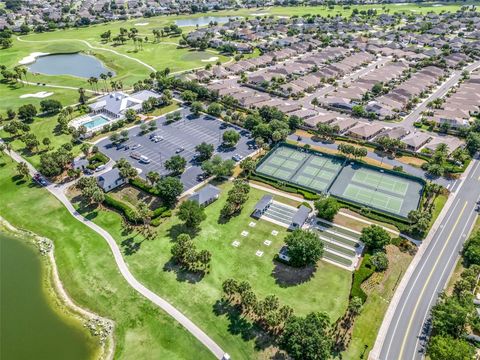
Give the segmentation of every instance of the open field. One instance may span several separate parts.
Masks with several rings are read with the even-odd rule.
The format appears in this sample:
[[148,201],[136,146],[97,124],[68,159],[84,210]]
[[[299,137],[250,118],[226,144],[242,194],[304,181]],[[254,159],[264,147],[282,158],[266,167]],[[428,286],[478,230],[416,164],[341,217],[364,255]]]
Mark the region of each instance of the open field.
[[[351,273],[320,261],[316,272],[312,274],[294,270],[271,261],[283,244],[283,239],[286,234],[285,229],[266,221],[259,220],[253,228],[248,225],[252,220],[250,214],[255,204],[265,193],[253,188],[241,214],[226,223],[219,222],[219,212],[226,200],[226,192],[231,188],[231,183],[221,185],[222,191],[220,199],[206,208],[207,219],[201,224],[201,230],[195,235],[194,240],[199,249],[208,249],[212,254],[211,271],[203,278],[181,272],[172,265],[170,251],[173,243],[172,238],[183,232],[187,231],[176,216],[166,220],[159,228],[157,237],[152,241],[146,241],[138,234],[125,234],[122,228],[120,216],[114,212],[97,209],[88,214],[94,221],[108,231],[127,252],[132,244],[138,244],[140,250],[126,257],[131,272],[153,290],[170,301],[201,327],[235,359],[251,359],[260,358],[270,351],[269,344],[255,337],[255,331],[233,314],[215,315],[215,304],[221,297],[221,285],[224,280],[231,277],[241,280],[248,280],[252,285],[254,292],[261,297],[274,293],[280,298],[280,303],[292,306],[298,314],[303,315],[311,311],[326,311],[333,322],[342,315],[347,305],[351,279]],[[265,251],[263,256],[258,258],[255,254],[257,250]],[[231,245],[234,240],[242,242],[238,248]],[[240,236],[243,230],[249,231],[248,237]],[[263,241],[268,239],[273,243],[269,246],[264,245]],[[272,230],[280,231],[276,237],[271,235]]]
[[77,304],[115,321],[116,358],[137,359],[146,358],[191,359],[194,353],[196,359],[209,359],[214,358],[203,345],[167,315],[133,291],[119,274],[107,244],[100,236],[73,218],[63,206],[45,190],[36,187],[29,182],[16,182],[14,164],[5,155],[0,161],[0,215],[16,227],[32,231],[37,234],[52,239],[55,244],[55,256],[60,276],[68,293]]

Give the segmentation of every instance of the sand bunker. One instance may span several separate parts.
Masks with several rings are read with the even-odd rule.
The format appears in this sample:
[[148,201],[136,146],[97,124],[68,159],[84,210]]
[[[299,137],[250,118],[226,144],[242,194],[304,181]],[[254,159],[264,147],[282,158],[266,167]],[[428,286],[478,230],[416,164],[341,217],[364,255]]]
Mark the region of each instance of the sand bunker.
[[18,97],[22,99],[27,98],[45,98],[50,96],[54,94],[55,93],[51,92],[50,92],[43,91],[39,92],[31,94],[24,94]]
[[213,62],[218,60],[219,58],[215,56],[213,57],[211,57],[207,59],[203,59],[200,61],[205,62]]
[[143,23],[135,23],[135,26],[146,26],[150,23],[146,22],[141,22]]
[[21,65],[26,65],[35,62],[36,58],[40,56],[44,56],[49,54],[50,53],[34,52],[20,60],[19,63]]
[[268,13],[253,13],[250,15],[255,16],[264,16],[270,14]]

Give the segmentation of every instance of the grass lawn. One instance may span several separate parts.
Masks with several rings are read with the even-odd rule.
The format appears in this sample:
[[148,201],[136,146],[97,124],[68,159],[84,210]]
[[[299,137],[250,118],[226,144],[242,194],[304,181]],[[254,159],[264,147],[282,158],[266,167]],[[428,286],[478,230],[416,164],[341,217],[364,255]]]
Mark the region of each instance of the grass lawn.
[[[368,353],[372,348],[385,313],[396,288],[413,257],[407,253],[403,253],[396,246],[390,245],[387,248],[387,255],[389,259],[389,268],[383,273],[375,273],[361,286],[368,295],[368,298],[355,322],[353,330],[352,339],[346,351],[342,355],[342,359],[349,360],[358,360],[365,350],[364,358],[368,358]],[[368,346],[366,352],[364,346]]]
[[[334,219],[334,223],[348,228],[360,232],[365,226],[369,226],[368,224],[351,218],[338,213]],[[373,224],[376,224],[395,231],[399,231],[394,225],[387,223],[382,222],[368,218],[364,216],[349,209],[343,208],[340,210],[344,213],[355,216],[355,217],[366,221]]]
[[61,204],[45,190],[34,186],[29,181],[22,184],[16,183],[11,178],[15,176],[15,165],[5,156],[0,161],[0,215],[18,228],[29,230],[53,240],[55,244],[55,255],[60,276],[67,291],[76,303],[116,322],[115,335],[116,349],[115,358],[132,359],[152,358],[163,359],[214,359],[205,347],[162,311],[131,289],[118,272],[109,248],[104,239],[73,218]]
[[[146,241],[138,234],[126,234],[122,228],[120,215],[112,211],[97,210],[89,214],[93,221],[110,232],[119,244],[130,244],[134,242],[140,244],[138,252],[126,257],[131,271],[143,282],[154,291],[164,296],[201,327],[234,358],[239,359],[263,358],[272,351],[268,344],[255,337],[248,325],[238,318],[227,315],[215,315],[215,303],[221,298],[221,285],[224,280],[231,277],[241,280],[248,280],[259,297],[275,293],[279,298],[281,304],[287,304],[293,307],[297,314],[303,315],[313,311],[326,311],[333,322],[342,315],[346,309],[351,281],[351,273],[324,262],[319,262],[316,272],[295,271],[273,262],[273,258],[283,244],[283,239],[286,234],[285,229],[265,221],[256,221],[256,227],[249,227],[249,223],[254,220],[249,216],[256,203],[265,193],[253,188],[241,214],[225,224],[219,222],[219,212],[226,200],[226,194],[232,183],[221,184],[222,191],[220,199],[206,208],[207,219],[201,224],[201,229],[193,239],[199,249],[207,249],[212,253],[211,272],[202,278],[180,272],[172,265],[170,252],[173,237],[186,230],[175,215],[160,225],[157,236],[153,241]],[[255,254],[257,250],[265,251],[263,256],[258,258]],[[240,241],[241,245],[237,248],[231,245],[234,240]],[[267,239],[273,241],[269,247],[262,243]],[[246,237],[240,236],[243,230],[250,232]],[[278,230],[279,234],[275,236],[270,235],[272,230]],[[126,251],[129,246],[123,246]]]
[[[61,102],[63,106],[69,105],[77,102],[79,95],[77,90],[61,89],[32,85],[24,85],[20,83],[14,84],[8,84],[0,81],[0,94],[2,94],[2,100],[0,103],[0,114],[4,115],[9,108],[15,111],[21,106],[27,104],[33,104],[39,109],[41,100],[57,100]],[[41,91],[46,92],[50,92],[54,94],[45,98],[37,98],[33,97],[23,98],[19,97],[26,94],[34,94]],[[86,93],[88,97],[92,94]]]
[[148,116],[152,116],[157,117],[165,114],[172,111],[176,110],[180,108],[179,103],[175,102],[172,103],[172,104],[159,108],[154,109],[152,112],[145,114]]

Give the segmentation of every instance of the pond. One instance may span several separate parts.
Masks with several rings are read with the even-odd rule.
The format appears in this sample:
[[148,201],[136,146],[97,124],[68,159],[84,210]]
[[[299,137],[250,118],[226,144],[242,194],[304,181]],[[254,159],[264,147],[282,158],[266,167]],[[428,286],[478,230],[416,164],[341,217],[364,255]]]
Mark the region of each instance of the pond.
[[72,53],[70,54],[56,54],[40,56],[33,63],[28,66],[30,72],[38,73],[48,75],[68,75],[85,78],[94,77],[98,78],[101,74],[110,72],[114,75],[116,74],[105,66],[98,58],[80,53]]
[[82,325],[79,321],[62,318],[51,308],[43,287],[42,266],[39,254],[35,248],[18,239],[0,232],[0,301],[1,307],[0,328],[0,359],[14,359],[19,360],[38,359],[61,360],[65,359],[78,360],[92,359],[95,355],[95,340],[83,330]]
[[229,17],[203,16],[205,17],[201,17],[186,19],[175,20],[176,25],[181,26],[179,27],[194,26],[205,26],[209,24],[211,22],[216,22],[220,24],[223,23],[227,23],[230,19],[234,19],[235,18]]

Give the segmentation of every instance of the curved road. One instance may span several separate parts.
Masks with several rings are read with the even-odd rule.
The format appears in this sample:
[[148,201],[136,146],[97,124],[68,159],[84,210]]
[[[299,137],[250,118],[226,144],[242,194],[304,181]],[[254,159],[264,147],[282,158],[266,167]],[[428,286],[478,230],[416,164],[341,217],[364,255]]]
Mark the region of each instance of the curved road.
[[475,209],[476,203],[480,198],[480,157],[478,154],[464,174],[459,187],[450,197],[434,226],[420,248],[400,284],[389,306],[374,347],[369,355],[369,359],[382,360],[415,360],[424,358],[425,346],[430,332],[429,323],[429,316],[431,308],[446,285],[451,274],[454,269],[464,243],[468,237],[478,215]]
[[[65,190],[68,185],[49,184],[46,189],[56,197],[66,207],[70,214],[103,237],[108,244],[111,250],[118,268],[121,274],[131,287],[152,302],[158,306],[171,316],[190,332],[196,338],[210,350],[217,359],[222,359],[225,353],[218,344],[217,344],[205,333],[182,313],[167,301],[156,294],[137,280],[129,270],[127,265],[116,242],[110,234],[102,228],[87,219],[77,212],[65,195]],[[28,166],[32,176],[38,171],[29,163],[24,160],[18,153],[11,151],[7,153],[17,162],[25,162]]]

